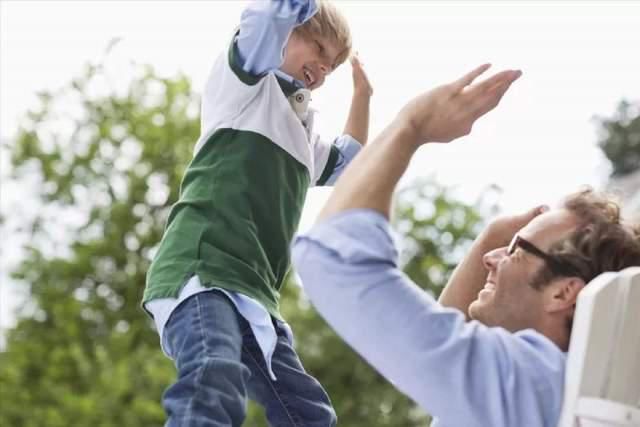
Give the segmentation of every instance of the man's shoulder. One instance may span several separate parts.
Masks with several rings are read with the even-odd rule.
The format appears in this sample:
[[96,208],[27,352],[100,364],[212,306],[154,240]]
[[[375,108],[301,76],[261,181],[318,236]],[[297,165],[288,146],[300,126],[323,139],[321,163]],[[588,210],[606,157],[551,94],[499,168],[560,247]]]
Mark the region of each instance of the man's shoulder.
[[527,329],[514,333],[513,335],[517,344],[513,346],[512,355],[518,362],[522,370],[527,371],[536,384],[543,387],[556,386],[560,386],[564,381],[564,374],[566,366],[567,357],[567,353],[563,351],[553,341],[543,334],[533,329]]
[[550,354],[559,359],[566,360],[566,352],[559,348],[557,344],[553,342],[550,338],[535,329],[529,328],[514,333],[514,336],[524,343],[530,349],[535,352],[541,352],[545,354]]

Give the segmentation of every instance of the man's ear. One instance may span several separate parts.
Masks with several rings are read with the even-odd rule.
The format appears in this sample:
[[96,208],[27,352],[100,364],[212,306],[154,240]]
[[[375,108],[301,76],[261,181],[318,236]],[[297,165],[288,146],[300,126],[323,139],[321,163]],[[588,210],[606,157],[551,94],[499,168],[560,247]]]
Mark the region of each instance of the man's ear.
[[545,291],[545,311],[550,313],[567,310],[575,307],[576,302],[579,292],[584,288],[585,284],[584,280],[578,277],[566,277],[564,278],[556,279],[549,285]]

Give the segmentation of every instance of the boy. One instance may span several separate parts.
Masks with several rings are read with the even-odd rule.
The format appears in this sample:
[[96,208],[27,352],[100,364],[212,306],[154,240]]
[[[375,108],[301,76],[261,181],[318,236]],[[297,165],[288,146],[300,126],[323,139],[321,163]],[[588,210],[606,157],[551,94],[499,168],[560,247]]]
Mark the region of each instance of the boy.
[[172,209],[166,230],[148,274],[143,306],[154,316],[164,352],[175,361],[179,379],[164,394],[163,403],[168,415],[167,425],[240,426],[245,416],[247,396],[262,405],[271,426],[333,426],[337,420],[328,396],[319,383],[305,372],[293,348],[291,332],[278,311],[279,291],[289,267],[289,244],[296,230],[307,188],[333,182],[367,139],[371,87],[357,59],[353,59],[354,95],[344,135],[331,144],[323,144],[312,131],[313,111],[308,109],[309,91],[321,87],[326,76],[350,55],[351,39],[346,21],[332,5],[321,0],[256,1],[245,10],[231,46],[215,63],[203,95],[200,137],[182,182],[179,200]]

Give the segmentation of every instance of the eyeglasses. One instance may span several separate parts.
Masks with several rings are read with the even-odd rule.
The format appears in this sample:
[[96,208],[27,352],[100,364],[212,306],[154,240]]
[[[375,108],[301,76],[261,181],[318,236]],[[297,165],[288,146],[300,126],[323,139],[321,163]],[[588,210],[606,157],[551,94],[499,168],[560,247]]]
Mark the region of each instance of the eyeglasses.
[[518,247],[531,254],[545,261],[548,266],[554,274],[565,276],[572,276],[577,275],[575,269],[571,266],[550,255],[543,251],[527,240],[516,234],[513,238],[508,247],[507,252],[509,255],[513,254]]

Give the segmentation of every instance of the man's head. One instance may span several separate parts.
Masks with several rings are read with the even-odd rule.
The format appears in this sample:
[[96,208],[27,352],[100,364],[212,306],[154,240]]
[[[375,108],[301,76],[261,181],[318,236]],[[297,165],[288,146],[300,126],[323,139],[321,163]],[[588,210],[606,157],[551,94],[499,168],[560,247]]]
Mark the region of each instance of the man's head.
[[295,28],[290,37],[285,49],[284,59],[281,70],[304,83],[307,88],[312,90],[321,86],[324,82],[325,77],[341,64],[349,57],[351,50],[351,36],[347,21],[334,5],[325,0],[318,0],[318,10],[313,17],[302,25]]
[[600,274],[607,271],[619,271],[627,267],[640,265],[640,237],[638,231],[622,223],[618,205],[605,196],[588,189],[568,197],[560,208],[541,214],[518,232],[510,246],[496,249],[485,254],[483,261],[488,272],[487,283],[469,309],[469,316],[491,326],[500,326],[512,331],[533,328],[546,335],[564,349],[568,346],[576,300],[579,292],[587,283]]

